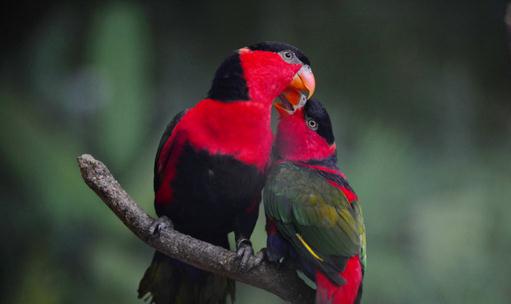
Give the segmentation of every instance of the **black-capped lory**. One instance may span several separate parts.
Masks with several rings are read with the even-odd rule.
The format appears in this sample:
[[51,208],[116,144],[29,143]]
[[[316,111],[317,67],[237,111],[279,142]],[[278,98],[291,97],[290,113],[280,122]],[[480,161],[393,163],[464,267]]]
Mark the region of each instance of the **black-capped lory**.
[[[249,269],[248,258],[254,254],[250,240],[257,218],[262,188],[264,184],[270,158],[272,143],[271,118],[272,102],[279,97],[294,105],[303,104],[302,95],[312,96],[315,87],[315,83],[308,58],[299,50],[288,44],[272,42],[264,42],[241,48],[227,57],[217,70],[207,97],[194,106],[176,115],[167,127],[161,139],[155,160],[154,175],[155,207],[157,215],[169,217],[176,230],[213,244],[228,248],[228,233],[234,232],[237,250],[241,269]],[[152,261],[139,285],[139,298],[148,297],[151,303],[212,304],[225,303],[228,297],[234,298],[234,282],[224,277],[203,271],[156,252]],[[156,220],[155,227],[165,222]]]
[[337,165],[336,147],[330,119],[328,113],[319,101],[312,99],[307,101],[304,107],[297,109],[291,104],[284,101],[275,104],[280,117],[275,145],[275,159],[268,176],[263,198],[267,222],[266,228],[268,233],[266,255],[270,261],[283,263],[288,258],[310,279],[316,283],[316,304],[347,304],[360,303],[366,256],[365,228],[361,208],[356,195]]

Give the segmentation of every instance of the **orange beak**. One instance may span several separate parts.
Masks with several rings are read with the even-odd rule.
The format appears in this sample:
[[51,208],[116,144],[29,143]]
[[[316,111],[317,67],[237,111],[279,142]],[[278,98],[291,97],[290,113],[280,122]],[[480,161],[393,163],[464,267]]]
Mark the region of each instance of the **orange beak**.
[[296,74],[288,86],[279,97],[279,98],[274,105],[275,107],[281,115],[287,114],[288,115],[294,113],[295,110],[304,106],[306,101],[313,95],[315,88],[315,79],[310,67],[308,65],[304,65]]

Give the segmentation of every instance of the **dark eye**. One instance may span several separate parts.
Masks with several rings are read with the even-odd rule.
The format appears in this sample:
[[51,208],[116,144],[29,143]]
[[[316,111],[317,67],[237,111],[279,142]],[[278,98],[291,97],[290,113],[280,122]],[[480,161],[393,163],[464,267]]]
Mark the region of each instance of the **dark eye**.
[[281,54],[282,58],[287,62],[289,62],[294,61],[294,60],[296,56],[294,52],[287,50],[286,51],[282,51]]
[[307,120],[307,125],[310,129],[314,130],[314,131],[318,129],[318,124],[315,120],[311,119]]

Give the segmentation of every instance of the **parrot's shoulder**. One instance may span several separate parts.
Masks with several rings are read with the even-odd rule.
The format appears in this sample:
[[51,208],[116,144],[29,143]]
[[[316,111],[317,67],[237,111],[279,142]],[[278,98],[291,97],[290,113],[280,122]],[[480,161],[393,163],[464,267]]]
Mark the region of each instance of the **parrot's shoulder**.
[[323,176],[319,171],[293,162],[280,162],[275,164],[270,171],[267,184],[269,190],[276,191],[280,194],[295,199],[299,197],[307,196],[309,198],[303,202],[308,202],[315,199],[316,196],[327,201],[336,200],[336,196],[342,196],[341,191],[329,183],[328,179]]
[[310,178],[319,180],[322,178],[318,174],[308,168],[299,165],[293,162],[284,161],[280,161],[273,165],[271,169],[269,174],[269,178],[276,179],[275,181],[279,182],[283,182],[287,181],[291,179],[294,180],[294,186],[299,186],[295,183],[298,183],[308,181],[310,182]]
[[155,159],[154,170],[154,186],[155,192],[159,188],[161,171],[165,163],[164,159],[168,158],[164,154],[169,154],[169,150],[164,152],[164,148],[167,143],[170,139],[173,132],[176,127],[181,120],[188,111],[188,108],[180,112],[174,116],[172,120],[168,123],[160,139]]

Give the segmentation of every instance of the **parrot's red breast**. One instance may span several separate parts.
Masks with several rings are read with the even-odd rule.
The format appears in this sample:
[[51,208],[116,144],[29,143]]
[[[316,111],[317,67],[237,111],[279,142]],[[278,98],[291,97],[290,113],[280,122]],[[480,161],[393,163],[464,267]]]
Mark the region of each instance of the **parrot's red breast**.
[[[170,158],[161,157],[158,161],[158,166],[166,172],[162,186],[156,194],[156,203],[170,203],[172,199],[171,181],[175,176],[176,163],[181,155],[182,147],[185,142],[193,146],[207,151],[213,155],[228,155],[248,165],[256,167],[262,174],[265,170],[269,161],[272,143],[272,135],[270,121],[271,105],[260,103],[252,103],[244,101],[235,101],[227,103],[211,99],[204,99],[191,109],[188,110],[174,130],[162,149],[161,155]],[[172,153],[167,152],[172,148]]]

